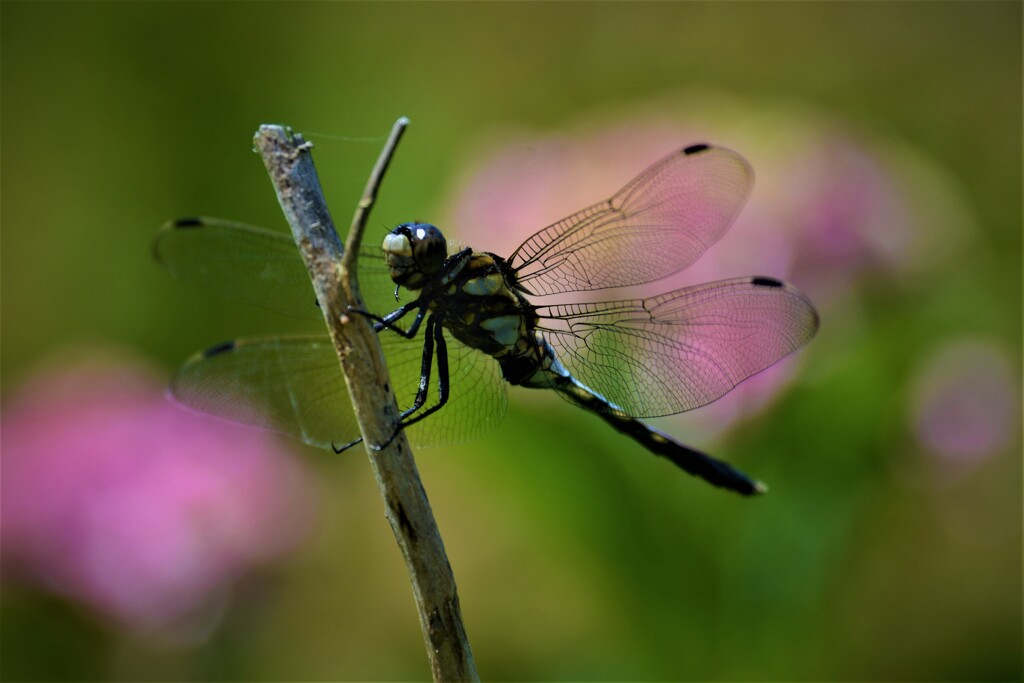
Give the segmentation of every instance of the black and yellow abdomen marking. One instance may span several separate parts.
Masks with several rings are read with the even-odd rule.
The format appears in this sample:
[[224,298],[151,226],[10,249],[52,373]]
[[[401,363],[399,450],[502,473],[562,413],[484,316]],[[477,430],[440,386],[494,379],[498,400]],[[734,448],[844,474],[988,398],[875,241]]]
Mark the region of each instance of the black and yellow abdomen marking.
[[745,495],[763,494],[767,489],[765,485],[749,478],[727,464],[701,452],[684,445],[661,432],[632,417],[597,394],[570,377],[568,382],[555,389],[572,403],[597,415],[616,430],[631,437],[653,453],[667,459],[690,474],[697,476],[716,486],[732,490]]

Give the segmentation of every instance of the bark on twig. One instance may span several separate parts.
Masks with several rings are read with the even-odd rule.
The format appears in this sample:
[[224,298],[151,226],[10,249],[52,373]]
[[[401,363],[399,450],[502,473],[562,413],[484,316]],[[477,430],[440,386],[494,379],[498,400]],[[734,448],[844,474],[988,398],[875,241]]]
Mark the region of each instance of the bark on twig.
[[[282,126],[263,125],[255,135],[255,146],[261,154],[298,247],[309,272],[343,370],[365,444],[382,444],[396,429],[399,414],[377,335],[364,315],[348,315],[349,307],[363,309],[353,272],[361,234],[384,173],[407,121],[399,118],[368,183],[353,220],[353,230],[344,249],[331,219],[311,156],[311,145]],[[366,449],[385,505],[385,512],[407,565],[434,681],[479,680],[462,620],[454,577],[435,521],[407,441],[403,432],[384,450]]]

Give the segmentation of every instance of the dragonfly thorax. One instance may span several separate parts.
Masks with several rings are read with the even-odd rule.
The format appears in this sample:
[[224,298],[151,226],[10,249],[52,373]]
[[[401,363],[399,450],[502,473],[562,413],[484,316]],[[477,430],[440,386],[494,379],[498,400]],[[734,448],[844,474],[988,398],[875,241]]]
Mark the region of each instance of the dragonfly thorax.
[[382,246],[391,277],[395,284],[414,290],[420,289],[429,279],[441,271],[447,256],[447,245],[445,237],[436,226],[425,223],[405,223],[396,227],[385,237]]

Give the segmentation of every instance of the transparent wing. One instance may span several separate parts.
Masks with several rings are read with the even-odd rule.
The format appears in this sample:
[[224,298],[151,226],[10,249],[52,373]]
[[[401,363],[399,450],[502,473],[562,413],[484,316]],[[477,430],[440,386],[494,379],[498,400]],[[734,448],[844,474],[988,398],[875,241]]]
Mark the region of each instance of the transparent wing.
[[651,166],[612,197],[580,211],[536,233],[519,246],[508,261],[527,290],[538,295],[638,285],[660,279],[687,267],[727,231],[749,196],[753,180],[753,171],[744,158],[728,149],[706,145],[692,145],[673,154]]
[[[168,223],[158,233],[153,246],[155,259],[174,276],[237,301],[262,306],[291,315],[313,319],[322,318],[309,277],[291,236],[233,222],[209,218],[188,218]],[[390,309],[394,307],[394,298],[386,299],[393,288],[379,248],[366,247],[360,252],[359,267],[361,288],[365,298],[372,294],[377,302]]]
[[[408,437],[415,447],[427,447],[466,442],[481,436],[496,427],[505,415],[507,408],[506,385],[497,362],[485,353],[468,347],[457,341],[445,329],[444,334],[448,351],[450,393],[448,403],[437,412],[408,428]],[[423,343],[423,339],[408,340],[396,334],[383,331],[379,334],[399,407],[405,409],[411,405],[418,390]],[[431,393],[424,409],[438,402],[438,375],[435,361],[431,376]]]
[[818,315],[806,297],[792,286],[770,278],[746,277],[689,287],[646,299],[536,307],[540,325],[562,363],[577,379],[635,417],[656,417],[690,410],[714,401],[745,379],[766,368],[811,340],[818,328]]
[[[170,391],[177,401],[196,410],[241,423],[263,427],[288,434],[316,447],[341,446],[359,437],[359,430],[334,348],[326,335],[244,339],[215,346],[190,358],[173,378]],[[497,425],[506,410],[506,394],[499,367],[492,358],[457,343],[449,343],[449,359],[452,390],[449,402],[442,410],[409,428],[408,437],[415,447],[423,447],[454,443],[475,438]],[[419,384],[422,341],[405,339],[393,333],[381,337],[400,409],[410,406]],[[435,368],[428,406],[437,402]]]
[[171,382],[170,393],[179,402],[196,410],[234,421],[266,428],[292,435],[312,445],[324,448],[349,443],[358,436],[359,431],[333,346],[327,336],[295,336],[291,337],[240,340],[219,345],[194,355],[180,369]]

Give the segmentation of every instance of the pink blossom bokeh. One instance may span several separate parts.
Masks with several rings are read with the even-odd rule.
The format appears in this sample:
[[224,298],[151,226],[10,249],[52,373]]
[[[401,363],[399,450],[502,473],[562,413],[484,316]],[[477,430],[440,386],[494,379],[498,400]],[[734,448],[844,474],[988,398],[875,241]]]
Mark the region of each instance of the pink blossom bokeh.
[[962,337],[948,340],[938,345],[923,359],[910,384],[911,397],[910,412],[916,438],[948,473],[956,475],[968,470],[1005,450],[1019,431],[1020,399],[1015,383],[1020,374],[1009,353],[994,341],[981,337]]
[[301,541],[311,521],[312,480],[272,435],[187,411],[165,398],[163,384],[136,364],[106,360],[47,370],[31,378],[5,402],[3,413],[3,492],[1,533],[5,576],[81,603],[126,629],[143,632],[170,631],[210,606],[239,576],[280,556]]

